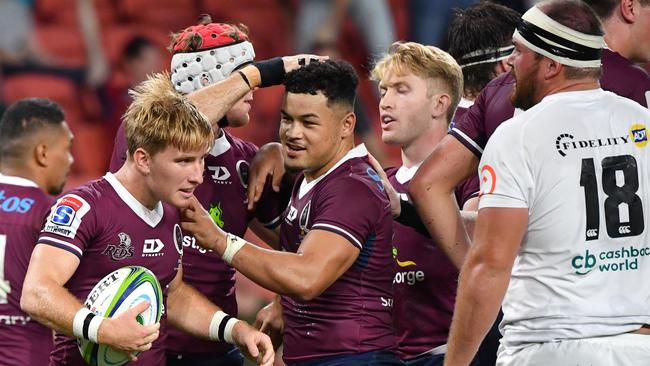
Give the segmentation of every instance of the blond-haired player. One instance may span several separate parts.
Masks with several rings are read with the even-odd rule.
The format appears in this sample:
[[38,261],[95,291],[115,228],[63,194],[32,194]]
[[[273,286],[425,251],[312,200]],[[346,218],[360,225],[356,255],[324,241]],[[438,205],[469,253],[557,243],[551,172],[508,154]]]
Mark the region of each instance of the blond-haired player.
[[[134,100],[125,115],[127,144],[130,153],[124,166],[114,174],[109,173],[101,179],[83,185],[60,198],[52,208],[34,251],[25,281],[21,305],[33,317],[57,331],[51,365],[84,365],[74,338],[85,338],[97,343],[107,344],[128,354],[141,365],[165,364],[165,353],[162,346],[168,325],[176,327],[196,336],[214,340],[224,340],[238,345],[262,364],[269,365],[273,363],[273,349],[267,336],[221,311],[191,287],[183,283],[181,262],[182,248],[178,208],[186,206],[195,188],[202,181],[203,159],[213,141],[213,133],[209,121],[188,99],[175,91],[167,75],[159,74],[140,85],[133,93]],[[81,304],[95,284],[104,276],[117,269],[129,265],[145,266],[155,274],[164,290],[165,314],[159,324],[144,326],[135,321],[135,316],[147,307],[147,303],[140,303],[117,318],[105,318],[93,314]],[[145,351],[136,358],[132,353]]]

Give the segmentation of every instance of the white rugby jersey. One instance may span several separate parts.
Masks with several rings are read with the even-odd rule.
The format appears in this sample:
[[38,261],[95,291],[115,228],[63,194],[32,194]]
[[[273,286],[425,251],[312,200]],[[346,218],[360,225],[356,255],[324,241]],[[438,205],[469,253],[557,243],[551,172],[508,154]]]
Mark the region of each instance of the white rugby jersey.
[[494,207],[528,208],[529,221],[527,230],[513,268],[510,283],[503,304],[504,317],[500,328],[504,336],[503,342],[508,352],[531,343],[619,334],[635,330],[650,321],[650,162],[647,129],[650,124],[650,112],[636,103],[600,89],[587,91],[567,92],[547,96],[536,106],[502,124],[488,142],[479,166],[482,193],[479,208]]

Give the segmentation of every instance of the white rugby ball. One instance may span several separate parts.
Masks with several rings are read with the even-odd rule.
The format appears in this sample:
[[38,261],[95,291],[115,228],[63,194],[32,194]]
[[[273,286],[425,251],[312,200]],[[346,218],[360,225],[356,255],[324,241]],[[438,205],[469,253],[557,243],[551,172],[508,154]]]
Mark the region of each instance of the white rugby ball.
[[[149,325],[159,322],[163,312],[163,293],[160,285],[154,274],[146,268],[139,266],[127,266],[119,269],[107,275],[96,284],[89,294],[84,304],[94,314],[108,318],[120,316],[123,312],[144,301],[149,301],[150,305],[146,310],[138,315],[136,319],[140,324]],[[84,360],[91,366],[121,366],[128,362],[129,358],[123,353],[108,346],[94,343],[87,340],[78,339],[78,346]]]

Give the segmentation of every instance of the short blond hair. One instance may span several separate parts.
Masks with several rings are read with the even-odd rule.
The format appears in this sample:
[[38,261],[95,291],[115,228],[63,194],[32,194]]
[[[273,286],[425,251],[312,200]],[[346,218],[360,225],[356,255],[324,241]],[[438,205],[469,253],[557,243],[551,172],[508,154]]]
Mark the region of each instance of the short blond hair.
[[451,104],[447,112],[447,123],[451,122],[456,108],[459,104],[463,87],[463,81],[462,70],[452,56],[438,48],[433,46],[427,46],[413,42],[395,42],[388,48],[388,53],[377,62],[371,73],[372,80],[380,81],[390,73],[401,76],[405,75],[410,72],[422,78],[442,81],[451,98]]
[[161,73],[153,75],[129,92],[133,100],[123,117],[125,124],[125,132],[129,156],[137,149],[142,148],[152,155],[156,154],[170,145],[183,151],[190,151],[209,148],[215,139],[212,128],[206,117],[184,96],[176,92],[167,73]]

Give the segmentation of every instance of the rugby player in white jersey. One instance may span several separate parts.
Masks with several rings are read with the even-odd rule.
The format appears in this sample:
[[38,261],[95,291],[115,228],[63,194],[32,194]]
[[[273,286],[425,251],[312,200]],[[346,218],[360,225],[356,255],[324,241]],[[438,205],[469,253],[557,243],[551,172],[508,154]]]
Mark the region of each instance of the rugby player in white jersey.
[[509,59],[517,82],[511,101],[525,112],[503,123],[489,141],[479,165],[482,193],[474,242],[461,271],[460,282],[445,365],[468,365],[503,302],[504,317],[501,328],[503,335],[497,365],[650,365],[650,309],[648,302],[650,287],[645,280],[650,274],[647,221],[650,195],[646,126],[650,123],[650,112],[639,104],[600,89],[600,51],[604,44],[600,22],[593,11],[581,1],[556,0],[539,4],[527,12],[513,37],[515,50]]

